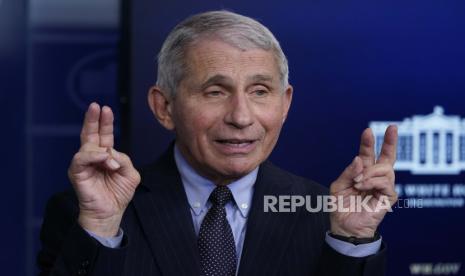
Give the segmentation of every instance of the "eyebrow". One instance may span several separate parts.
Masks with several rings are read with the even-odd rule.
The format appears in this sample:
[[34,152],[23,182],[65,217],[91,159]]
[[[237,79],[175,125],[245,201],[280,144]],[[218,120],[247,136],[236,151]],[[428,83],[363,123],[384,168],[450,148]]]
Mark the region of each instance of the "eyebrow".
[[[216,74],[207,79],[201,86],[202,90],[212,85],[219,85],[227,87],[232,87],[233,85],[233,80],[229,77],[224,75],[218,74]],[[261,74],[257,74],[247,78],[247,81],[252,83],[265,82],[271,82],[273,81],[273,77],[269,75]]]
[[260,82],[271,82],[273,81],[273,77],[269,75],[258,74],[248,78],[248,81],[251,82],[255,83]]

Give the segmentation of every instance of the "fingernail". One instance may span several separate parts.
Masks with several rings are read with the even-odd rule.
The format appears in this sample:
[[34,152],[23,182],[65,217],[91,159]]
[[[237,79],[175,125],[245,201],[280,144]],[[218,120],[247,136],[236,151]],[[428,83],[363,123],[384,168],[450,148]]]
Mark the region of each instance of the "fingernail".
[[352,180],[356,181],[354,182],[360,182],[363,178],[363,174],[360,174]]
[[120,168],[120,167],[119,163],[114,160],[115,159],[110,159],[109,164],[109,165],[111,168],[116,170],[116,169]]
[[354,186],[355,188],[360,189],[362,187],[362,183],[360,181],[358,184],[357,182]]

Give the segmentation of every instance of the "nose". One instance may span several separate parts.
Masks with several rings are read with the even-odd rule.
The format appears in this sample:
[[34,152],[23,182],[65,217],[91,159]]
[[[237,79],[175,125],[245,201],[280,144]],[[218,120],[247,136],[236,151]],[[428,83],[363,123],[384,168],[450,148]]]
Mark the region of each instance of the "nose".
[[253,113],[251,109],[249,101],[245,93],[239,93],[234,94],[230,99],[229,105],[228,112],[225,117],[225,123],[238,129],[242,129],[252,125],[254,122],[254,118]]

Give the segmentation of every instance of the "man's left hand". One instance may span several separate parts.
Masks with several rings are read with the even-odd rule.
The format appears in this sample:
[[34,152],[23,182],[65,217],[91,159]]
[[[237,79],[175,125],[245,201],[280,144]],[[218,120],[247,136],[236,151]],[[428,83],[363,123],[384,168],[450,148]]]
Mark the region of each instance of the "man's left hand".
[[[331,225],[331,233],[349,237],[366,238],[373,237],[378,226],[390,208],[376,208],[388,205],[391,207],[398,199],[394,184],[395,180],[395,176],[393,167],[396,159],[397,135],[397,127],[392,125],[386,130],[382,147],[379,157],[376,159],[374,147],[375,143],[372,131],[369,127],[362,133],[359,154],[337,179],[331,184],[330,191],[331,195],[336,197],[339,205],[344,205],[346,210],[338,210],[331,213],[330,217]],[[352,203],[357,203],[364,202],[359,209],[347,211],[351,203],[351,198],[353,196]],[[338,202],[343,199],[343,204]],[[364,204],[370,208],[365,208]],[[359,196],[358,200],[353,201]]]

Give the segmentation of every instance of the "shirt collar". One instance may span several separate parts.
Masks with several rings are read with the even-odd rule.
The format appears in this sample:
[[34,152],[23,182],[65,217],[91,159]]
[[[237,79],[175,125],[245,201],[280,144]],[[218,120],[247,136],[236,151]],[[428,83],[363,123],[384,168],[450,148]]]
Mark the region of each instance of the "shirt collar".
[[[187,198],[190,206],[195,215],[198,216],[202,211],[206,209],[209,196],[216,186],[213,182],[199,175],[187,162],[184,158],[176,145],[174,146],[174,155],[177,168],[180,173],[183,185],[186,192]],[[228,184],[228,188],[230,189],[236,204],[242,216],[246,218],[250,210],[253,192],[253,187],[257,177],[258,167],[253,170],[253,171],[239,179]]]

